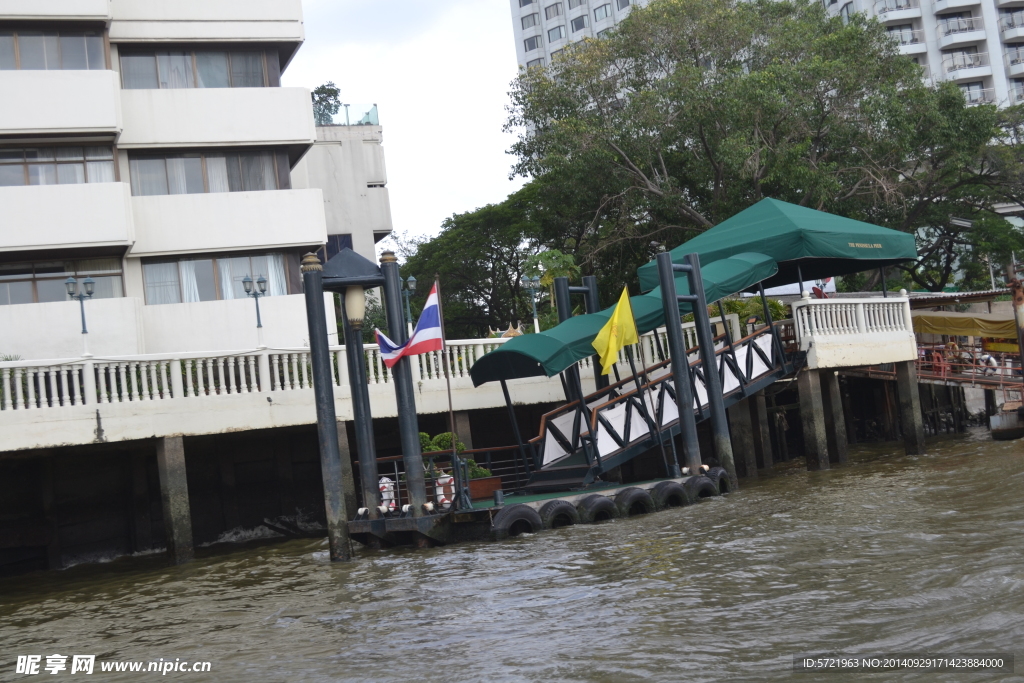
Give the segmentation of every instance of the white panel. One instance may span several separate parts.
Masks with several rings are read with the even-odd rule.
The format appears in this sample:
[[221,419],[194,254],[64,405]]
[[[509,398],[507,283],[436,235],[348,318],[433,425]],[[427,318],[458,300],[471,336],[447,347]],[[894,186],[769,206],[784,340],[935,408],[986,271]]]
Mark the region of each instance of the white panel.
[[110,17],[109,0],[0,0],[0,18],[7,19],[30,20],[34,19],[45,20],[90,20],[107,21]]
[[[73,358],[81,356],[84,350],[81,329],[80,306],[76,301],[0,306],[0,352],[18,355],[24,360]],[[140,341],[138,313],[141,303],[137,298],[92,299],[85,302],[87,321],[89,351],[95,355],[110,354],[137,354],[143,351]]]
[[383,147],[378,142],[372,141],[363,141],[362,145],[362,149],[364,165],[365,179],[367,183],[386,183],[387,181],[384,159]]
[[112,0],[113,21],[110,34],[113,41],[246,41],[263,40],[293,42],[302,42],[303,33],[301,0],[192,0]]
[[134,239],[129,202],[129,189],[127,183],[96,183],[87,184],[13,187],[0,187],[0,232],[3,236],[5,250],[20,250],[53,247],[129,245]]
[[112,140],[120,128],[118,101],[119,86],[117,74],[113,71],[31,70],[0,71],[0,90],[2,101],[0,108],[0,130],[9,135],[24,133],[86,132],[109,135]]

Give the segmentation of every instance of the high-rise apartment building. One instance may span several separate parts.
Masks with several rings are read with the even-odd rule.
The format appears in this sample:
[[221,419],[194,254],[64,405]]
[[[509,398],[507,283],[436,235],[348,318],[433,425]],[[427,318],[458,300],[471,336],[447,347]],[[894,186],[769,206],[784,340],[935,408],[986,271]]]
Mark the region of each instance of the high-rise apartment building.
[[372,259],[374,238],[391,230],[379,125],[365,119],[365,125],[315,127],[309,90],[281,86],[281,77],[304,40],[301,1],[181,0],[154,3],[150,0],[0,0],[0,269],[0,352],[25,359],[78,357],[83,351],[77,302],[69,300],[65,281],[92,279],[95,295],[86,305],[91,353],[109,355],[252,348],[258,344],[254,307],[244,288],[245,277],[266,278],[267,297],[261,301],[264,345],[301,347],[308,337],[299,270],[300,255],[329,243],[353,245]]
[[952,81],[961,88],[969,102],[1007,105],[1024,101],[1024,4],[1011,0],[825,0],[827,9],[833,14],[848,16],[855,12],[864,13],[880,21],[900,44],[900,51],[921,65],[924,78],[933,82]]
[[522,0],[510,0],[510,4],[516,42],[518,63],[522,66],[529,67],[545,65],[567,45],[587,37],[598,37],[621,21],[630,11],[633,5],[645,6],[649,0]]

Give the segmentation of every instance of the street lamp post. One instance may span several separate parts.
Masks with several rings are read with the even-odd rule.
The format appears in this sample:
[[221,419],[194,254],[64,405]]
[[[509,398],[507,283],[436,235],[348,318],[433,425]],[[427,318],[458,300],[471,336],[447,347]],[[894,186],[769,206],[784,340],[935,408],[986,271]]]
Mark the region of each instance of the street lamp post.
[[261,275],[256,281],[256,287],[254,290],[252,278],[247,274],[242,281],[245,293],[254,299],[256,304],[257,324],[260,348],[264,348],[260,309],[259,306],[259,298],[266,296],[267,282],[266,278]]
[[69,277],[65,282],[66,289],[69,296],[72,299],[78,300],[80,304],[84,353],[83,356],[89,356],[87,341],[88,335],[84,305],[84,300],[92,297],[94,293],[95,281],[87,276],[83,282],[83,292],[79,293],[77,280],[73,277]]
[[413,333],[413,325],[411,313],[410,300],[411,295],[415,293],[417,281],[415,277],[411,275],[405,280],[407,287],[402,290],[405,302],[405,309],[408,332],[409,337],[411,337]]
[[531,278],[524,274],[521,279],[522,286],[528,290],[530,294],[533,316],[533,320],[535,333],[540,333],[539,321],[536,304],[536,293],[539,288],[540,277],[538,275]]

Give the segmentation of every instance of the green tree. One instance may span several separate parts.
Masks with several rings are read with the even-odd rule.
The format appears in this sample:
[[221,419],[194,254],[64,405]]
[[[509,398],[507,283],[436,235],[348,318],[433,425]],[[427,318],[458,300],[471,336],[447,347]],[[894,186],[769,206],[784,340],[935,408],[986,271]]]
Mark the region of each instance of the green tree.
[[[811,0],[656,0],[645,8],[637,8],[607,39],[583,41],[567,48],[549,67],[524,70],[513,84],[508,130],[519,132],[514,172],[537,179],[533,196],[545,207],[538,224],[542,245],[572,253],[584,270],[598,274],[602,281],[633,282],[635,268],[652,257],[652,240],[674,246],[767,196],[916,233],[922,258],[905,269],[920,286],[941,290],[976,257],[975,248],[999,255],[1020,243],[1020,233],[1004,220],[995,207],[1021,193],[1020,114],[987,106],[968,106],[956,85],[924,86],[919,67],[901,54],[883,26],[858,14],[845,23]],[[877,275],[865,277],[864,287],[877,287]]]
[[312,103],[315,122],[317,126],[324,126],[333,124],[333,117],[340,109],[340,89],[331,81],[328,82],[318,87],[311,92]]

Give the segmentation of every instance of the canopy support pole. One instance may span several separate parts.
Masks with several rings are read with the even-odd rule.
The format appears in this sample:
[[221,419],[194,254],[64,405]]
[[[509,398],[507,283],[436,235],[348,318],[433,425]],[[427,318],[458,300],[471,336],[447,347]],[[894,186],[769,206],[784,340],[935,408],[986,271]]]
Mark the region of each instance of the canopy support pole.
[[798,296],[802,296],[803,292],[803,284],[804,284],[801,266],[797,262],[796,268],[797,266],[797,271],[799,283],[798,288]]
[[[567,277],[558,277],[554,279],[555,301],[558,314],[559,324],[572,317],[572,312],[569,287]],[[570,391],[574,392],[579,388],[579,394],[575,397],[582,402],[584,397],[582,392],[578,366],[574,364],[564,370]],[[567,398],[572,395],[567,391]],[[569,397],[569,401],[575,400]]]
[[723,389],[719,374],[717,360],[707,307],[706,297],[700,267],[699,254],[693,253],[686,256],[686,261],[691,269],[689,274],[691,291],[697,296],[698,300],[694,305],[695,326],[704,373],[705,386],[707,391],[715,455],[728,474],[729,482],[734,488],[738,488],[738,483],[724,402]]
[[[690,384],[690,370],[680,322],[679,307],[680,298],[675,287],[674,268],[671,255],[665,252],[657,255],[657,262],[663,301],[662,301],[666,327],[666,333],[676,403],[684,453],[685,464],[690,474],[696,475],[700,472],[701,459],[694,415],[694,400]],[[694,296],[686,296],[686,300],[696,300]]]
[[787,375],[789,374],[789,368],[778,333],[778,331],[774,324],[768,303],[766,297],[763,282],[758,283],[760,297],[761,297],[764,316],[766,323],[769,327],[776,353],[783,364]]
[[[734,361],[736,360],[736,354],[731,332],[729,326],[723,304],[720,299],[717,304],[725,332],[726,341]],[[744,395],[746,392],[745,383],[746,385],[745,379],[741,373],[739,377]]]
[[888,294],[887,284],[886,277],[885,268],[883,265],[879,270],[881,279],[882,289],[882,294],[883,298],[887,298]]
[[518,422],[510,396],[506,381],[503,378],[500,382],[514,435],[525,465],[527,458],[525,445],[522,439]]
[[[585,309],[587,314],[594,314],[599,312],[600,308],[597,283],[597,278],[594,276],[586,276],[582,278],[584,291]],[[599,391],[609,386],[609,380],[600,362],[600,357],[597,353],[592,356],[592,365],[594,369],[595,389]],[[569,288],[571,292],[575,288]]]

